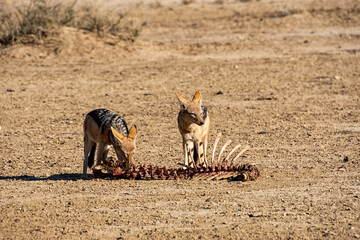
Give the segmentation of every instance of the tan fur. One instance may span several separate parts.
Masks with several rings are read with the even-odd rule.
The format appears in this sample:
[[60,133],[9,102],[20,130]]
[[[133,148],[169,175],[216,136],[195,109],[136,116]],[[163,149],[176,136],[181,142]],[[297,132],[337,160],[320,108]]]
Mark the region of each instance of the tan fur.
[[188,101],[176,92],[179,101],[180,107],[180,112],[178,118],[178,125],[180,133],[183,139],[184,163],[186,167],[194,164],[189,160],[194,158],[188,155],[189,151],[193,156],[193,150],[196,145],[198,152],[198,160],[200,164],[207,164],[206,153],[207,148],[210,125],[210,119],[208,111],[206,119],[203,119],[201,115],[202,111],[201,104],[202,99],[199,91],[197,91],[194,96],[191,102]]
[[91,116],[87,115],[84,121],[84,152],[85,156],[83,168],[83,177],[87,178],[87,170],[88,160],[89,154],[93,146],[97,144],[96,165],[101,164],[106,158],[111,145],[113,146],[118,159],[123,161],[127,161],[130,167],[134,165],[134,160],[133,155],[135,151],[136,147],[136,136],[137,132],[135,124],[130,128],[128,136],[124,136],[111,126],[106,124],[101,128]]

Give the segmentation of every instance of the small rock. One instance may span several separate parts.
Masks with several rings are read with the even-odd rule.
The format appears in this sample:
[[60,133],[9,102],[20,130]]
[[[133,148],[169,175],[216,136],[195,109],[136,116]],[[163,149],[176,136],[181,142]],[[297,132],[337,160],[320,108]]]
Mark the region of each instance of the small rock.
[[342,78],[340,76],[336,75],[333,77],[337,80],[340,80]]

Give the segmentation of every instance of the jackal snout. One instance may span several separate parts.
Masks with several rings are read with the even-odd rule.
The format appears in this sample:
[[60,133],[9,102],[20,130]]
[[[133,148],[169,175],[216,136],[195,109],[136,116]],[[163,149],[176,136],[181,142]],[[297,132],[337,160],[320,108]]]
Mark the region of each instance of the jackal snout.
[[134,165],[134,155],[136,148],[136,125],[134,125],[130,128],[128,136],[125,136],[117,131],[112,127],[111,128],[112,133],[116,140],[112,141],[116,154],[122,159],[128,162],[129,162],[130,165]]
[[180,113],[183,121],[184,121],[190,124],[194,123],[201,126],[204,124],[206,116],[206,109],[201,105],[202,101],[201,95],[199,91],[197,91],[194,96],[191,102],[182,97],[180,94],[176,93],[179,101],[180,107]]

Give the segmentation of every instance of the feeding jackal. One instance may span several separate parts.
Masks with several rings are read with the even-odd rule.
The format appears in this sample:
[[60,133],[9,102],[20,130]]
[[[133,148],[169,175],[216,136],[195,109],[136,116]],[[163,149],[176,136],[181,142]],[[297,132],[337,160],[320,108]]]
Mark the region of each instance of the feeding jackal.
[[83,173],[83,177],[87,178],[87,167],[92,167],[94,163],[94,158],[96,149],[96,145],[98,145],[96,164],[101,164],[106,158],[111,145],[113,145],[116,154],[119,161],[125,161],[130,165],[134,165],[133,155],[136,148],[135,144],[137,131],[135,125],[132,126],[129,131],[124,119],[120,116],[106,109],[96,109],[87,114],[84,121],[84,152]]
[[191,102],[188,101],[176,92],[179,101],[180,107],[180,111],[178,117],[178,127],[183,139],[184,161],[185,167],[192,166],[194,165],[191,161],[189,165],[189,154],[192,156],[190,156],[197,164],[197,160],[202,166],[205,162],[207,165],[206,154],[210,124],[210,118],[206,107],[201,105],[202,99],[201,95],[199,91],[197,91],[194,96]]

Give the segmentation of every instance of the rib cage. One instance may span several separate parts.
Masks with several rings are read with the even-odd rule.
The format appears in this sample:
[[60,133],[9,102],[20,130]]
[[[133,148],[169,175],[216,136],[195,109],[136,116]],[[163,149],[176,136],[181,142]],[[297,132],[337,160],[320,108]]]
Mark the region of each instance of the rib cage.
[[245,146],[235,157],[229,160],[231,156],[236,150],[240,148],[240,144],[236,145],[223,159],[222,156],[226,148],[231,142],[231,140],[227,141],[220,150],[220,152],[216,162],[215,157],[216,149],[221,137],[221,133],[219,133],[215,140],[212,156],[210,163],[205,162],[203,166],[196,164],[192,157],[189,158],[193,163],[193,167],[173,169],[168,169],[164,167],[159,167],[150,165],[148,166],[131,166],[126,162],[121,162],[112,157],[108,158],[104,163],[93,168],[94,178],[126,179],[152,180],[183,179],[214,180],[219,180],[224,179],[244,181],[255,180],[259,177],[260,171],[257,166],[253,165],[236,163],[236,161],[243,153],[249,149],[249,146]]

